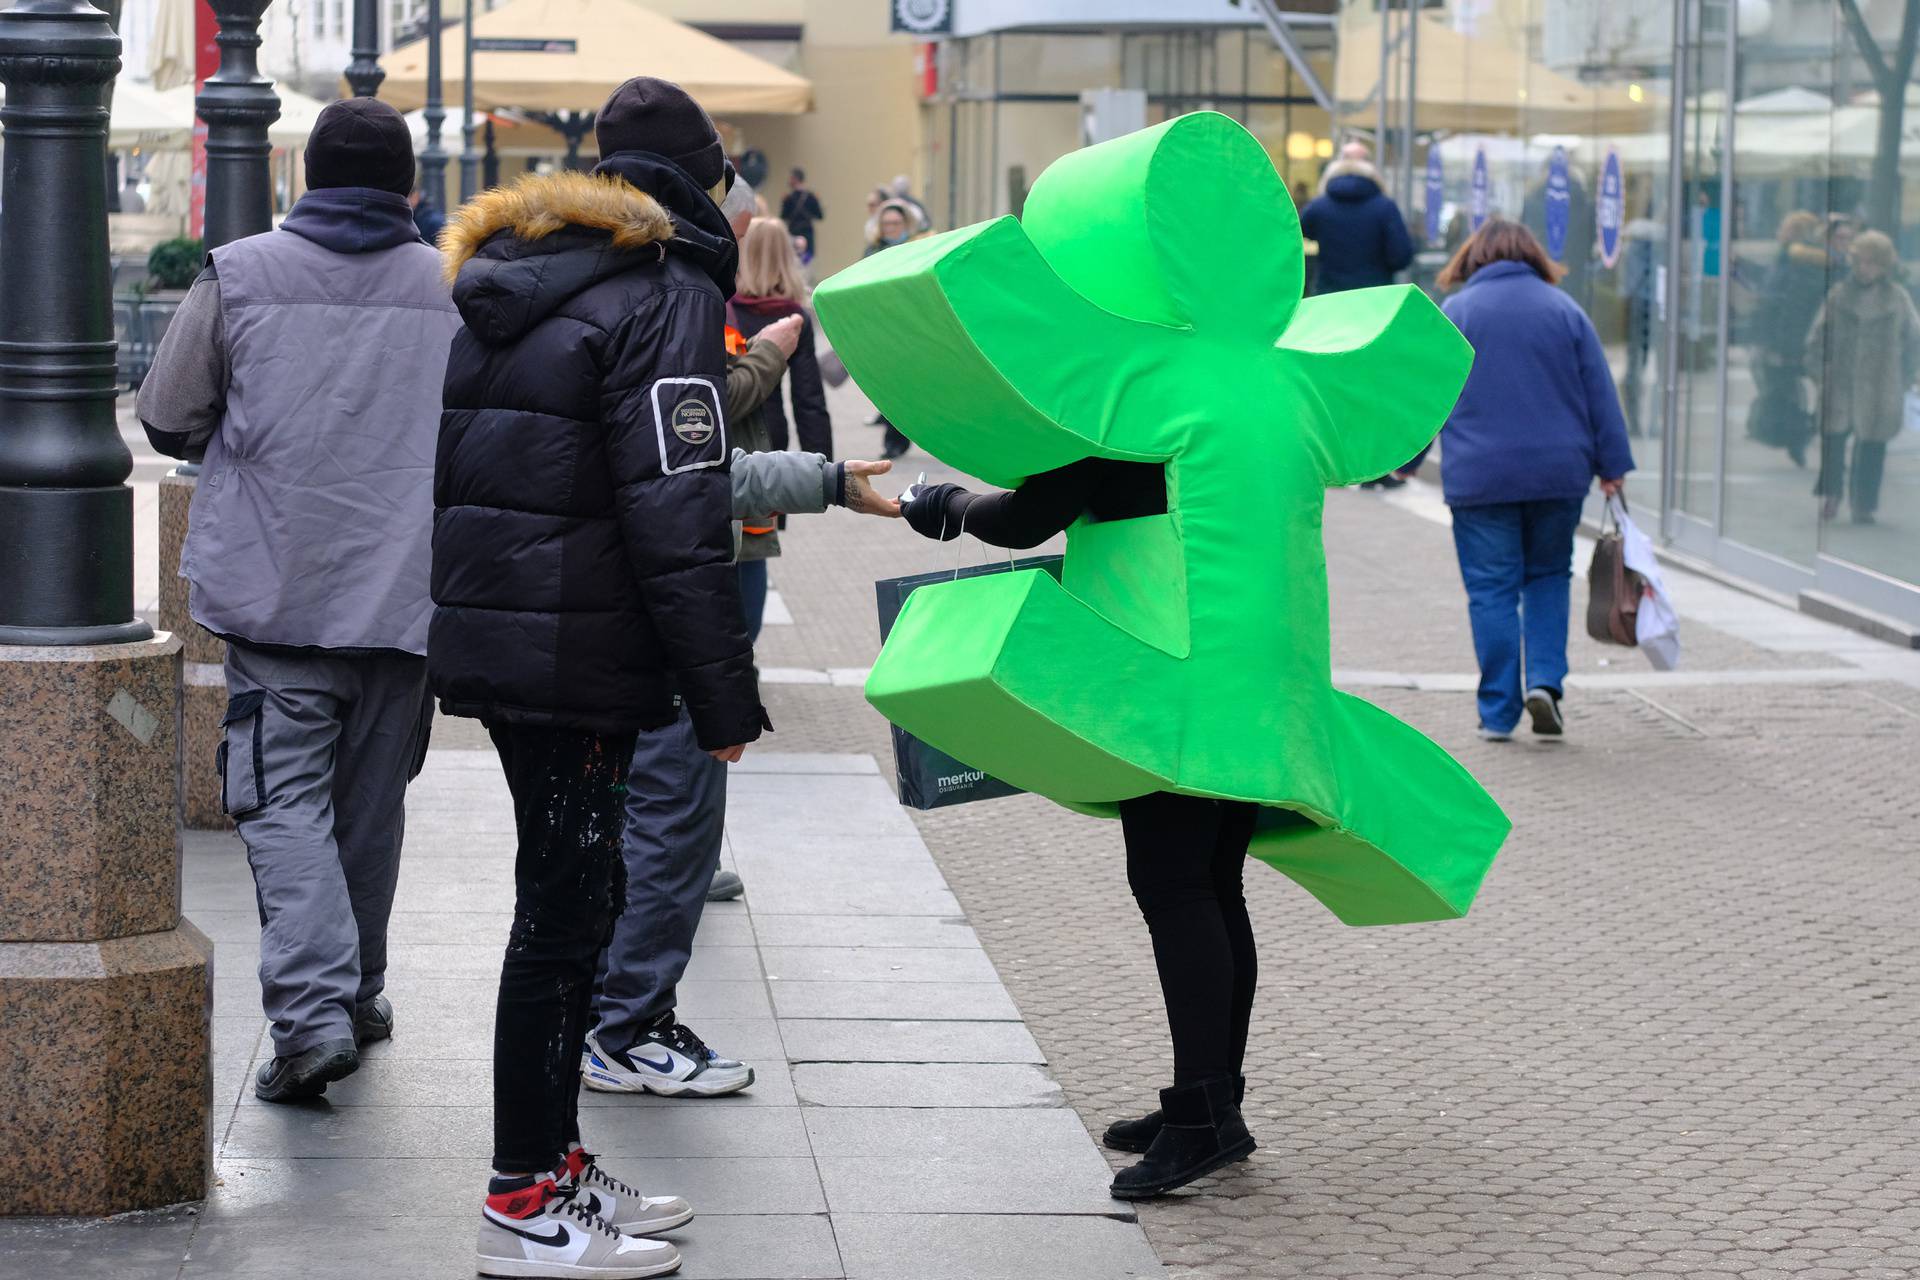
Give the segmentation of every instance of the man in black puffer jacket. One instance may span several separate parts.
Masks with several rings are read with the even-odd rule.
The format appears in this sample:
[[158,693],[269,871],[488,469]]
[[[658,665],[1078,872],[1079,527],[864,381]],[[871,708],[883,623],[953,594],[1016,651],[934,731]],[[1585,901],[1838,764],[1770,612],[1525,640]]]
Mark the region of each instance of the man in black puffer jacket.
[[597,116],[602,163],[595,172],[530,176],[459,209],[442,238],[464,327],[452,345],[436,464],[429,676],[444,711],[485,721],[505,767],[518,821],[517,903],[501,981],[494,1045],[495,1177],[480,1227],[480,1271],[498,1259],[586,1264],[672,1268],[672,1245],[630,1237],[616,1246],[570,1211],[597,1202],[600,1216],[626,1231],[671,1230],[692,1214],[681,1200],[640,1195],[601,1174],[579,1147],[577,1091],[596,960],[621,903],[622,798],[637,733],[672,724],[681,698],[701,749],[730,762],[768,726],[758,696],[733,563],[723,308],[733,289],[738,247],[717,204],[728,180],[718,136],[706,114],[677,85],[641,77],[620,87]]

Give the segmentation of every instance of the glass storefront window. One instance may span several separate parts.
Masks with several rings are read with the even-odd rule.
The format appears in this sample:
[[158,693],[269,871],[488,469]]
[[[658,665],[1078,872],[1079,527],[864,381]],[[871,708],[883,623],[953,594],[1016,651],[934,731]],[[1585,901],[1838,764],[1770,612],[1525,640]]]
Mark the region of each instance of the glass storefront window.
[[[1920,0],[1851,5],[1824,0],[1343,0],[1338,12],[1335,141],[1368,140],[1422,248],[1413,278],[1424,284],[1480,220],[1497,214],[1524,220],[1568,271],[1562,286],[1588,310],[1604,343],[1632,432],[1638,468],[1630,487],[1667,539],[1781,590],[1822,589],[1920,622],[1920,179]],[[1402,122],[1409,98],[1415,110],[1411,137]],[[1417,57],[1407,30],[1418,14]]]

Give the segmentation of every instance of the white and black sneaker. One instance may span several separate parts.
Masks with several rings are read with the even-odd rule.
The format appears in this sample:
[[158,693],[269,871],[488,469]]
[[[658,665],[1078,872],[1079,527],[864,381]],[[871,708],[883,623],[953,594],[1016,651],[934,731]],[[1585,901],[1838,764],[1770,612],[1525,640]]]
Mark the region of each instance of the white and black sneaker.
[[1543,687],[1536,687],[1527,691],[1525,698],[1525,707],[1531,719],[1532,730],[1536,735],[1557,737],[1564,735],[1564,722],[1560,706],[1560,697],[1550,689]]
[[646,1092],[669,1097],[715,1097],[739,1092],[754,1084],[754,1069],[738,1061],[722,1058],[695,1034],[670,1016],[663,1022],[646,1030],[635,1044],[624,1050],[608,1050],[591,1033],[587,1038],[582,1060],[584,1085],[600,1092]]
[[555,1174],[562,1189],[576,1187],[576,1197],[585,1203],[589,1211],[624,1233],[642,1235],[675,1230],[691,1221],[695,1212],[685,1199],[675,1196],[647,1196],[606,1172],[598,1163],[596,1157],[576,1144],[569,1150],[565,1163]]
[[677,1271],[682,1263],[678,1250],[668,1242],[624,1234],[587,1208],[575,1185],[563,1187],[549,1177],[493,1178],[483,1210],[476,1252],[476,1269],[480,1275],[518,1280],[645,1280]]

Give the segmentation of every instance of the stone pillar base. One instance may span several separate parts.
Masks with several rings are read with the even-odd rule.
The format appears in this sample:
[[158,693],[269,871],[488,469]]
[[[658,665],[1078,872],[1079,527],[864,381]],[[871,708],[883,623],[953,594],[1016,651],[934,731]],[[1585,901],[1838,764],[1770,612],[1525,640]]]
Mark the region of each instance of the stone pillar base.
[[222,808],[222,782],[215,766],[215,755],[222,736],[222,722],[228,698],[222,667],[188,663],[182,701],[181,810],[185,828],[204,831],[232,829],[233,824]]
[[176,801],[182,645],[164,634],[147,642],[104,646],[0,647],[0,837],[0,1206],[0,1214],[106,1214],[204,1197],[211,1163],[211,944],[180,916],[180,843]]
[[0,1116],[6,1117],[7,1139],[0,1151],[0,1204],[6,1214],[103,1215],[205,1198],[211,1175],[212,1071],[211,1067],[212,943],[185,921],[170,930],[99,942],[0,942],[0,1062]]
[[180,636],[185,646],[185,691],[179,767],[183,826],[193,830],[224,830],[233,827],[221,806],[220,783],[212,765],[227,701],[224,673],[225,644],[190,619],[188,583],[178,575],[196,479],[169,472],[159,482],[159,627]]

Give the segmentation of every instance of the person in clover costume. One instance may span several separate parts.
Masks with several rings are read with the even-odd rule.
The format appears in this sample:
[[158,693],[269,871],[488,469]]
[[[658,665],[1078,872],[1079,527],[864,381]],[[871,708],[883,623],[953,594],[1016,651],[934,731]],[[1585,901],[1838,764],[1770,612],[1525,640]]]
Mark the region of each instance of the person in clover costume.
[[1295,209],[1259,142],[1227,116],[1198,112],[1062,158],[1036,181],[1022,214],[901,245],[843,271],[816,290],[817,313],[850,371],[881,410],[942,461],[1011,491],[984,496],[943,484],[915,494],[905,516],[922,533],[1029,547],[1064,529],[1069,543],[1059,579],[1039,569],[969,578],[914,591],[877,659],[865,692],[889,720],[970,766],[1083,812],[1121,818],[1130,884],[1150,929],[1169,1017],[1175,1075],[1156,1112],[1109,1128],[1107,1145],[1145,1154],[1112,1184],[1124,1200],[1157,1196],[1249,1155],[1255,1144],[1238,1110],[1257,960],[1240,877],[1248,852],[1294,879],[1350,925],[1456,918],[1466,911],[1510,826],[1497,804],[1437,745],[1368,703],[1333,689],[1321,525],[1324,491],[1391,471],[1429,440],[1457,396],[1473,356],[1464,338],[1412,287],[1369,288],[1302,300],[1301,234]]

